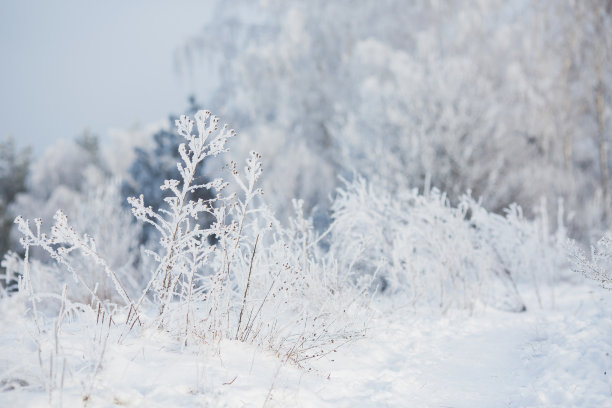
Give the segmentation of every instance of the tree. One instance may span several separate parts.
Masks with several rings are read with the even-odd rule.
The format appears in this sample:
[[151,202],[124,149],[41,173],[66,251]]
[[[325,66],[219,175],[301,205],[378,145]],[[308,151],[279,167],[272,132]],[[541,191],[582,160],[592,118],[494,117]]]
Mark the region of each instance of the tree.
[[29,148],[22,149],[18,151],[15,146],[15,142],[12,137],[0,142],[0,254],[4,255],[9,249],[15,249],[10,237],[10,232],[13,224],[14,214],[9,208],[14,201],[17,195],[26,189],[25,183],[29,168],[31,151]]
[[86,134],[75,140],[61,140],[51,146],[43,153],[42,157],[31,165],[29,173],[25,183],[26,189],[17,195],[11,207],[17,212],[27,217],[32,217],[36,214],[46,218],[51,218],[57,208],[62,208],[70,215],[84,194],[88,193],[90,186],[104,185],[110,175],[97,149],[97,137]]
[[[183,48],[193,64],[206,64],[206,73],[217,68],[219,85],[207,104],[224,115],[236,118],[243,134],[247,134],[269,162],[264,188],[280,198],[272,207],[282,214],[294,194],[305,199],[305,211],[317,206],[329,209],[328,198],[338,186],[338,175],[351,179],[355,172],[377,182],[384,182],[390,190],[436,187],[447,192],[452,202],[469,189],[491,210],[500,212],[512,202],[519,202],[531,216],[543,196],[552,203],[562,196],[570,214],[586,214],[569,220],[570,233],[587,241],[594,230],[605,229],[610,206],[608,144],[610,121],[610,42],[612,35],[609,0],[591,2],[557,1],[482,1],[464,0],[448,3],[385,1],[373,3],[347,1],[324,2],[316,0],[305,5],[297,1],[272,1],[256,5],[251,2],[217,3],[217,18]],[[203,61],[192,58],[201,52]],[[217,35],[231,29],[232,35]]]

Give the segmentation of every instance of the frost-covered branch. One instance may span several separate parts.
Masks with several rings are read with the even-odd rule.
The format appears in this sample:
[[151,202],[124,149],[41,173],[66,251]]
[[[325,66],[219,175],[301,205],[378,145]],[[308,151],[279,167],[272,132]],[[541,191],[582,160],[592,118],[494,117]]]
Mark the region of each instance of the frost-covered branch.
[[582,250],[573,242],[568,243],[569,255],[573,265],[573,270],[583,274],[584,276],[597,282],[605,289],[612,290],[612,235],[608,233],[597,242],[596,246],[591,247],[590,259],[583,250]]
[[68,217],[59,209],[54,217],[55,223],[51,229],[51,237],[41,231],[42,220],[38,218],[34,220],[35,226],[35,231],[32,231],[28,221],[20,216],[14,220],[23,236],[20,240],[23,247],[28,251],[30,247],[36,246],[41,248],[45,251],[56,261],[72,273],[74,280],[82,283],[93,297],[99,300],[94,290],[89,287],[72,265],[68,256],[74,251],[79,251],[87,257],[91,258],[97,264],[103,267],[104,271],[111,279],[117,292],[127,305],[131,305],[132,301],[123,285],[115,272],[101,256],[97,252],[95,240],[87,234],[80,235],[75,230],[68,222]]

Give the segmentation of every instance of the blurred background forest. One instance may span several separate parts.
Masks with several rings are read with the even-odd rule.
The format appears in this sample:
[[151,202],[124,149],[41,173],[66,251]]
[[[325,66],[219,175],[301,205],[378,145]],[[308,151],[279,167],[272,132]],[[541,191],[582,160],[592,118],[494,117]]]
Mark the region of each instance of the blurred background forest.
[[[319,230],[330,224],[332,198],[340,187],[359,176],[391,195],[415,189],[425,193],[435,188],[446,193],[452,204],[467,191],[488,210],[502,214],[511,203],[519,203],[526,215],[547,217],[551,230],[564,226],[568,235],[587,245],[600,238],[612,221],[610,142],[612,138],[612,0],[511,0],[399,1],[240,1],[208,1],[193,11],[186,7],[166,16],[162,7],[103,14],[105,25],[92,27],[114,47],[123,41],[113,31],[114,19],[153,18],[166,22],[157,31],[182,33],[168,54],[159,54],[174,70],[171,78],[149,78],[147,72],[116,60],[114,70],[145,78],[148,91],[136,96],[145,110],[154,98],[156,109],[163,105],[166,88],[175,88],[164,109],[171,117],[105,133],[117,118],[103,118],[107,111],[89,112],[101,121],[75,138],[70,133],[55,141],[56,131],[31,140],[21,133],[27,127],[0,129],[0,252],[19,249],[13,227],[14,216],[51,218],[60,207],[80,226],[115,236],[123,227],[125,242],[114,240],[113,258],[125,263],[137,252],[134,242],[148,241],[150,232],[129,228],[129,213],[114,226],[99,225],[104,215],[125,211],[127,195],[143,192],[154,207],[164,199],[158,186],[175,175],[178,141],[173,128],[175,114],[190,114],[203,107],[214,112],[241,134],[229,153],[241,163],[251,149],[261,153],[265,162],[263,184],[266,202],[282,220],[293,212],[292,198],[301,198]],[[29,108],[30,102],[9,94],[4,104],[29,109],[27,122],[55,129],[54,119]],[[126,101],[100,89],[86,97],[121,107]],[[97,66],[89,78],[111,88],[113,76]],[[211,179],[221,165],[210,162],[200,176]],[[143,36],[133,44],[154,50],[155,40]],[[9,56],[18,45],[6,36],[1,44]],[[86,29],[84,17],[63,15]],[[52,64],[52,54],[39,61],[41,65]],[[83,45],[94,54],[99,43]],[[34,154],[22,141],[33,140]],[[6,108],[0,123],[10,122]],[[52,83],[55,70],[44,81]],[[63,106],[58,95],[57,112]],[[130,89],[129,81],[118,86]],[[138,56],[138,46],[129,55]],[[81,123],[69,116],[63,120]]]

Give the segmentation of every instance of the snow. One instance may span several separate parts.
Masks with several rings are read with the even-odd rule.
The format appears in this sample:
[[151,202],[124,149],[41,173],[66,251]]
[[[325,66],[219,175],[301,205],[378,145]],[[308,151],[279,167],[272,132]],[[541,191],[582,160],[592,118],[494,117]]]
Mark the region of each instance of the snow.
[[[88,130],[75,141],[57,143],[27,171],[26,152],[15,152],[12,140],[0,146],[0,168],[6,168],[0,186],[0,246],[11,247],[0,267],[0,406],[255,407],[612,407],[610,372],[612,335],[612,236],[607,235],[588,253],[586,247],[611,226],[605,140],[593,136],[607,133],[612,72],[601,67],[612,47],[593,38],[612,37],[612,20],[606,8],[554,2],[457,2],[452,8],[393,0],[355,6],[352,1],[237,2],[208,1],[204,15],[195,19],[206,27],[176,50],[174,61],[182,73],[206,81],[206,104],[224,114],[243,139],[190,98],[190,114],[176,120],[181,145],[171,129],[160,125],[115,133],[115,147],[102,146]],[[146,98],[172,102],[155,81],[147,81]],[[138,14],[147,21],[172,21],[155,6]],[[173,41],[159,30],[156,36],[143,35],[152,47]],[[129,60],[119,54],[108,60],[123,70]],[[130,13],[115,13],[114,26],[130,20]],[[103,120],[109,120],[109,110],[87,108]],[[129,45],[118,29],[108,38]],[[50,49],[41,58],[71,50]],[[68,88],[82,88],[75,76]],[[138,222],[126,211],[126,197]],[[36,123],[50,122],[35,112]]]
[[330,406],[390,406],[475,407],[608,406],[612,394],[612,382],[606,373],[612,365],[612,358],[608,355],[612,338],[609,294],[601,289],[583,286],[578,288],[569,285],[561,289],[563,302],[553,309],[530,308],[527,313],[512,313],[489,310],[479,315],[446,317],[434,321],[431,317],[410,315],[391,322],[379,321],[376,329],[371,330],[367,339],[354,344],[349,351],[338,357],[332,377],[333,384],[324,394],[334,403]]
[[[122,324],[111,328],[100,371],[94,377],[91,396],[86,403],[91,407],[117,406],[136,407],[200,406],[223,407],[398,407],[415,406],[438,407],[471,407],[610,406],[612,399],[611,358],[612,332],[612,295],[599,287],[574,282],[558,284],[555,288],[557,303],[539,308],[534,290],[521,288],[529,309],[523,313],[505,312],[489,308],[473,312],[451,311],[444,316],[401,308],[390,311],[384,298],[374,303],[381,309],[362,338],[302,367],[295,366],[262,349],[236,341],[224,340],[217,344],[196,344],[185,346],[157,329],[135,331],[121,338]],[[0,369],[3,390],[0,394],[0,406],[49,406],[48,394],[38,381],[36,348],[27,332],[33,328],[23,319],[13,320],[16,314],[14,307],[10,313],[2,313]],[[63,326],[60,342],[70,366],[61,395],[63,406],[80,406],[90,384],[93,356],[100,352],[104,337],[82,316]],[[60,392],[56,389],[52,406],[59,406]],[[87,345],[83,339],[93,334],[94,339]],[[3,299],[6,312],[8,300]]]

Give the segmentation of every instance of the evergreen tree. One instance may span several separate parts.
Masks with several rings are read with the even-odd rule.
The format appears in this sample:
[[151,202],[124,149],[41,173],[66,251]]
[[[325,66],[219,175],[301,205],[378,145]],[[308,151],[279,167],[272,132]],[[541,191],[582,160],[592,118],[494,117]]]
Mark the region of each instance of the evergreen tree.
[[22,149],[18,151],[13,138],[9,138],[0,142],[0,254],[4,255],[7,251],[13,247],[10,237],[10,232],[12,227],[14,216],[9,209],[9,205],[14,201],[17,194],[25,190],[25,181],[28,173],[31,153],[30,148]]

